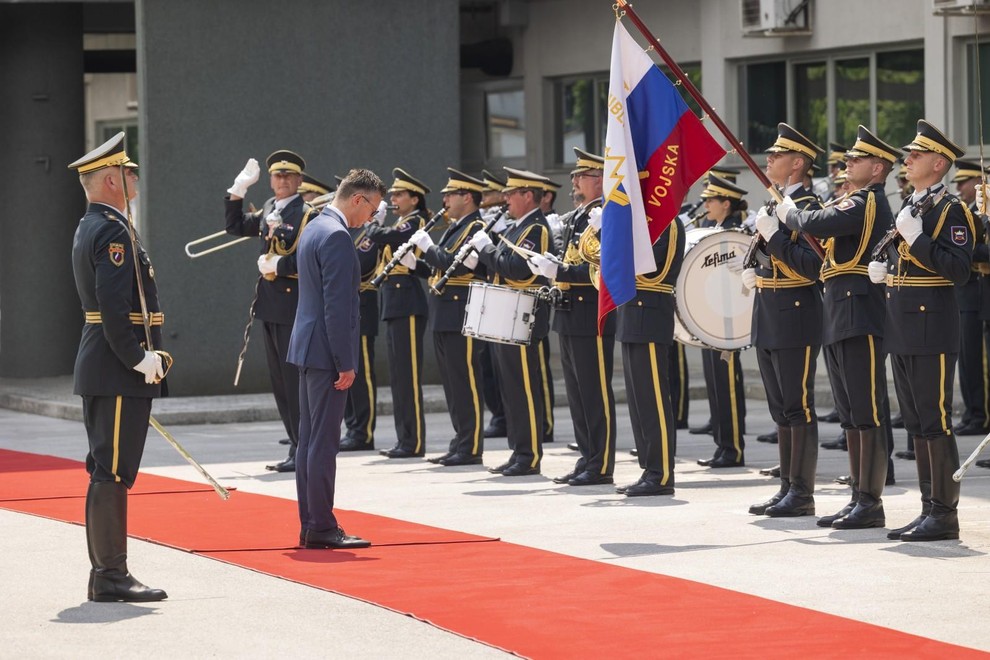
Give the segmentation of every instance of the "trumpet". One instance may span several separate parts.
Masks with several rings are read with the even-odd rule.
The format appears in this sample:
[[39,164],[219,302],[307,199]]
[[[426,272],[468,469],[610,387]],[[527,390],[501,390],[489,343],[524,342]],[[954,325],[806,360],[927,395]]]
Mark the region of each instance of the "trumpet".
[[[406,242],[396,249],[390,261],[383,267],[382,271],[371,280],[371,285],[376,288],[379,287],[392,270],[398,265],[400,261],[409,251],[415,247],[411,242]],[[438,221],[446,216],[446,209],[442,209],[437,213],[426,223],[422,229],[428,232],[435,226]]]
[[208,235],[195,240],[191,241],[185,245],[185,252],[187,256],[193,259],[201,257],[211,253],[225,249],[243,241],[255,238],[251,236],[246,236],[234,238],[228,241],[197,252],[193,252],[192,247],[220,239],[225,236],[230,236],[224,230]]

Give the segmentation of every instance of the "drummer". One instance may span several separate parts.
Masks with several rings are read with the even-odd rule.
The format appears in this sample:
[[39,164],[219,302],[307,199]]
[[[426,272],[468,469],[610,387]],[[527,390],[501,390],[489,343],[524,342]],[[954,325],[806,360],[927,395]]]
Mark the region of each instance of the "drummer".
[[[538,301],[535,310],[535,318],[530,341],[524,345],[499,343],[492,345],[506,417],[508,440],[512,455],[508,461],[489,471],[509,477],[539,474],[541,470],[542,446],[544,431],[544,399],[540,391],[541,377],[539,344],[549,331],[549,305],[544,301]],[[495,245],[489,235],[480,229],[469,241],[478,250],[480,262],[494,275],[494,283],[519,291],[534,291],[548,284],[548,280],[531,272],[526,256],[513,251],[508,243],[541,255],[551,248],[550,229],[539,207],[548,178],[531,172],[504,167],[508,177],[504,193],[509,215],[515,219],[515,224],[502,235],[499,245]]]
[[[823,261],[808,243],[817,239],[788,230],[763,207],[756,217],[759,245],[756,254],[758,265],[742,271],[743,284],[755,292],[751,334],[771,416],[776,424],[780,469],[780,489],[768,501],[750,507],[749,513],[774,517],[812,515],[816,512],[813,496],[818,450],[818,427],[814,399],[814,386],[817,362],[822,343],[822,298],[817,282]],[[818,210],[823,205],[807,184],[807,174],[813,161],[824,150],[786,123],[779,123],[777,140],[767,150],[766,176],[802,210]]]
[[[712,458],[697,460],[699,465],[714,468],[744,467],[745,400],[743,385],[743,377],[738,350],[729,351],[702,349],[703,370],[705,378],[713,433],[716,450]],[[748,205],[743,198],[748,192],[716,175],[710,173],[703,193],[707,217],[718,230],[737,229],[741,227]]]

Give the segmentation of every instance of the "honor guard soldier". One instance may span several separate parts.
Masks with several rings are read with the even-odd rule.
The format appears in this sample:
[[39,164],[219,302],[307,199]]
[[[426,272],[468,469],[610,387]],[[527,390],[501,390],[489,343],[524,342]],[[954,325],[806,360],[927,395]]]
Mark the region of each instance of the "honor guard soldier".
[[973,218],[966,205],[949,192],[942,182],[953,162],[964,152],[931,123],[919,119],[916,138],[905,147],[907,176],[915,191],[904,203],[895,220],[897,238],[886,248],[887,264],[874,260],[868,267],[873,282],[886,282],[886,349],[891,357],[895,386],[906,430],[914,439],[923,513],[906,526],[891,531],[887,537],[907,541],[929,541],[959,538],[957,510],[960,488],[951,476],[960,467],[957,445],[951,423],[954,371],[959,349],[959,312],[952,286],[965,283],[970,277],[975,228]]
[[[507,433],[505,417],[491,342],[480,342],[483,379],[484,401],[491,414],[488,424],[484,430],[484,438],[505,437]],[[482,196],[481,210],[483,219],[486,223],[500,215],[502,219],[497,222],[490,233],[494,237],[501,235],[507,227],[507,212],[504,202],[505,179],[487,170],[482,170],[482,176],[485,186]]]
[[[543,443],[550,443],[554,442],[554,415],[555,399],[554,384],[550,360],[551,359],[549,334],[540,342],[541,387],[544,399],[544,428]],[[560,230],[558,216],[554,211],[554,206],[558,191],[562,185],[547,178],[543,186],[540,208],[551,230],[551,249],[555,251],[559,240]]]
[[[978,258],[975,250],[970,278],[964,283],[956,286],[955,291],[960,313],[960,339],[958,365],[960,389],[963,401],[963,411],[961,421],[954,429],[955,435],[986,435],[990,429],[990,396],[986,383],[990,381],[988,370],[988,359],[981,315],[980,284],[981,272],[989,272],[985,254]],[[968,161],[956,160],[956,174],[950,182],[956,185],[957,196],[969,209],[974,218],[975,246],[985,246],[985,235],[982,217],[975,204],[977,185],[983,182],[985,174],[978,163]]]
[[298,439],[299,417],[299,381],[297,368],[285,360],[298,302],[298,281],[295,252],[300,236],[313,211],[298,192],[303,180],[305,162],[301,156],[289,150],[280,150],[271,154],[266,161],[274,196],[266,201],[260,211],[243,211],[243,200],[249,187],[258,181],[260,170],[256,160],[250,158],[225,197],[226,233],[236,236],[260,236],[259,278],[256,285],[256,297],[252,307],[254,318],[263,321],[266,353],[271,385],[280,417],[290,440],[289,456],[283,461],[265,468],[280,472],[294,472]]
[[418,275],[428,277],[432,295],[428,297],[429,317],[440,374],[454,433],[445,454],[428,460],[446,466],[481,464],[484,444],[483,431],[483,398],[481,376],[481,340],[462,334],[469,288],[472,282],[485,280],[474,273],[479,263],[477,255],[473,253],[457,264],[443,285],[438,284],[444,275],[454,265],[457,255],[475,233],[486,226],[479,211],[484,182],[452,168],[448,168],[449,180],[441,191],[446,210],[451,222],[436,245],[427,231],[419,230],[410,239],[422,252],[422,258],[418,263],[412,251],[406,255],[407,265]]
[[85,506],[86,535],[91,565],[87,597],[92,601],[156,602],[166,598],[165,591],[147,587],[133,577],[127,569],[127,494],[135,483],[145,445],[153,399],[167,394],[164,377],[172,358],[154,348],[161,348],[163,316],[160,308],[152,263],[129,221],[127,207],[138,191],[137,164],[128,159],[123,131],[68,166],[77,170],[89,204],[75,232],[72,251],[73,272],[84,315],[84,324],[74,369],[74,393],[82,397],[88,444],[86,467],[90,477]]
[[366,234],[367,224],[357,228],[348,228],[357,253],[361,271],[360,294],[360,336],[361,344],[355,381],[348,390],[344,413],[344,421],[347,431],[340,443],[340,451],[374,450],[374,434],[376,426],[377,384],[375,369],[375,341],[378,333],[379,317],[379,293],[371,282],[378,268],[381,250]]
[[[528,345],[496,344],[492,345],[507,424],[508,439],[512,455],[507,462],[489,470],[509,477],[539,474],[543,452],[542,445],[544,430],[544,398],[539,390],[541,377],[539,345],[549,330],[549,306],[545,300],[537,300],[535,310],[535,320]],[[506,168],[508,178],[504,192],[509,214],[516,221],[501,237],[498,247],[485,231],[477,231],[469,242],[479,251],[479,259],[492,275],[495,284],[519,290],[537,290],[548,284],[546,278],[532,273],[527,258],[511,249],[508,243],[542,255],[551,245],[550,229],[538,206],[547,178],[528,171]]]
[[776,207],[776,214],[789,228],[825,240],[826,257],[822,272],[825,320],[822,337],[826,361],[836,406],[847,441],[853,492],[851,501],[836,514],[818,518],[818,526],[847,529],[883,526],[885,521],[881,497],[887,474],[888,456],[886,437],[883,427],[886,392],[883,289],[869,282],[867,268],[873,248],[891,225],[892,217],[884,192],[884,184],[897,156],[897,150],[859,125],[857,141],[846,155],[846,177],[856,191],[839,202],[817,211],[801,211],[791,198],[786,198]]
[[[807,242],[818,239],[788,229],[764,207],[756,216],[757,239],[756,266],[742,271],[743,284],[755,292],[751,334],[771,416],[776,424],[781,483],[778,492],[765,502],[750,507],[749,513],[777,517],[815,515],[815,504],[813,496],[818,452],[818,424],[815,411],[814,390],[817,361],[822,342],[822,299],[818,283],[822,260]],[[805,175],[814,159],[825,151],[787,123],[779,123],[777,140],[767,151],[766,176],[803,211],[821,209],[820,200],[805,183]]]
[[309,175],[308,173],[302,172],[302,182],[297,190],[305,202],[309,203],[318,197],[321,197],[334,191],[336,187],[322,182]]
[[[422,394],[423,343],[427,316],[427,300],[421,281],[410,273],[408,268],[400,264],[391,271],[381,285],[381,318],[385,323],[385,331],[397,442],[392,448],[379,450],[381,454],[389,458],[421,457],[425,455],[425,423]],[[382,249],[379,271],[392,259],[394,251],[407,242],[414,233],[425,225],[429,214],[426,204],[426,195],[431,191],[425,184],[400,168],[395,168],[393,172],[394,180],[389,191],[391,204],[395,206],[398,217],[390,227],[374,221],[367,226],[366,236]]]
[[563,292],[563,297],[555,309],[552,328],[558,332],[565,386],[576,440],[581,456],[568,474],[553,479],[555,483],[579,486],[613,483],[616,432],[615,401],[611,383],[613,370],[615,331],[615,318],[611,315],[607,318],[600,337],[598,331],[598,296],[591,279],[590,264],[581,257],[579,246],[592,212],[601,212],[604,158],[574,147],[577,157],[576,166],[571,175],[575,201],[580,200],[580,205],[561,219],[563,254],[553,259],[543,256],[531,257],[532,271],[554,281],[554,285]]
[[[745,401],[742,370],[738,351],[725,351],[702,348],[703,366],[716,451],[711,459],[698,459],[698,465],[714,468],[744,467]],[[719,229],[741,228],[747,206],[743,198],[747,191],[710,173],[703,194],[708,219]]]

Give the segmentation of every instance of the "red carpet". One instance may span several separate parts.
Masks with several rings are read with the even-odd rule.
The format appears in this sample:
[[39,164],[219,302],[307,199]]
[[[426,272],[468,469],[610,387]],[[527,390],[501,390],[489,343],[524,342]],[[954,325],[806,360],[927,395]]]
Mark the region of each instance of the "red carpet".
[[[846,654],[876,657],[988,657],[982,652],[678,578],[648,573],[456,532],[358,512],[338,511],[342,526],[376,541],[372,548],[353,551],[317,551],[290,548],[298,533],[295,502],[238,491],[227,503],[194,484],[143,474],[137,483],[153,481],[160,492],[130,499],[130,528],[132,536],[199,553],[238,566],[364,600],[430,622],[439,627],[524,656],[544,659],[598,655],[617,658],[667,655],[675,657],[834,657]],[[81,464],[56,458],[0,451],[0,507],[69,522],[81,522],[86,478]],[[51,499],[37,499],[45,489],[60,494]]]

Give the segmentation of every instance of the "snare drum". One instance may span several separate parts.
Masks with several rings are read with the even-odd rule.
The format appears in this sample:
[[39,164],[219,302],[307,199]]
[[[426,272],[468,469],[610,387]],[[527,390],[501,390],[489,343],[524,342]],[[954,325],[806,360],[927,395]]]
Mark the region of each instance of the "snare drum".
[[536,317],[537,293],[530,291],[477,282],[472,282],[469,288],[462,334],[484,340],[506,344],[529,345]]
[[688,230],[685,235],[685,253],[675,289],[676,312],[673,337],[684,344],[721,350],[738,350],[750,346],[753,305],[754,298],[742,282],[741,273],[731,272],[726,263],[734,257],[743,255],[750,245],[751,237],[741,230],[709,227]]

